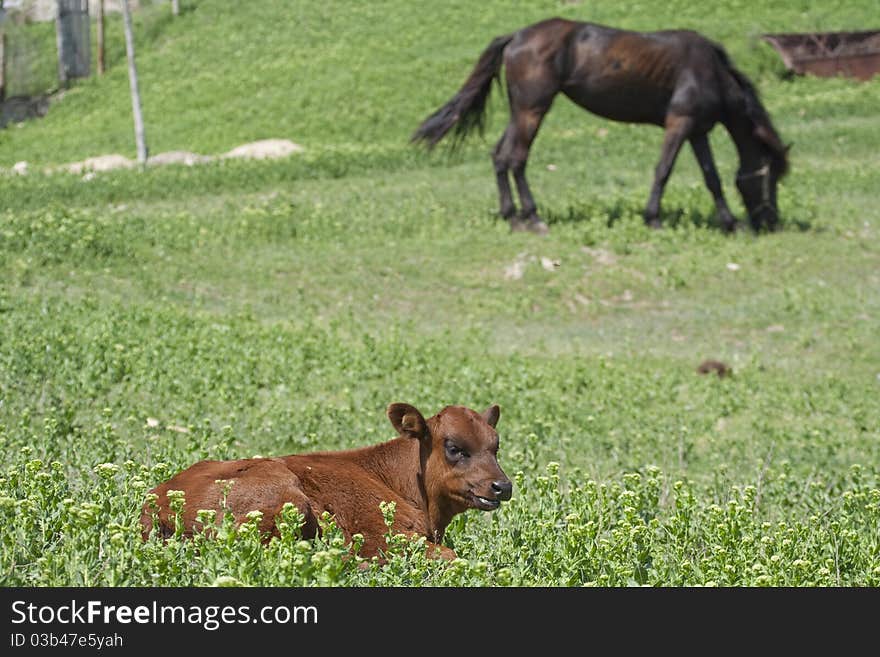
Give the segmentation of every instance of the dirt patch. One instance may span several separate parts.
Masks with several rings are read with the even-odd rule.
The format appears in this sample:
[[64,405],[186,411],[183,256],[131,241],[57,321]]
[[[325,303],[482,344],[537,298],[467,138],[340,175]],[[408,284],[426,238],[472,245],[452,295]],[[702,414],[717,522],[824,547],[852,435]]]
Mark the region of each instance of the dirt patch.
[[0,128],[4,128],[7,124],[14,123],[21,123],[27,120],[35,118],[41,118],[47,114],[49,107],[49,97],[45,95],[40,95],[36,96],[18,96],[10,97],[0,103]]
[[526,269],[530,263],[539,263],[542,268],[547,271],[554,272],[558,270],[561,265],[560,260],[542,256],[538,257],[524,252],[517,255],[513,263],[505,267],[503,275],[505,280],[513,281],[522,279],[525,273]]
[[604,249],[598,248],[592,248],[585,246],[581,247],[581,251],[591,256],[599,265],[612,266],[616,264],[618,260],[617,256],[613,253]]
[[523,276],[527,265],[530,260],[534,261],[535,257],[533,256],[529,257],[528,253],[522,253],[517,255],[516,260],[504,269],[504,280],[520,280]]

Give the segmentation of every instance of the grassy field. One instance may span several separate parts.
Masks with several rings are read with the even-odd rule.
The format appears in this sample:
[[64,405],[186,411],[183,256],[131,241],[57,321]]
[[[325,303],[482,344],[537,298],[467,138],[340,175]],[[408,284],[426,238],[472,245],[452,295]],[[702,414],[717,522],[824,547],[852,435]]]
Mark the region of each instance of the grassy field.
[[[724,0],[709,11],[697,3],[480,2],[249,3],[246,12],[226,1],[185,1],[183,16],[170,21],[164,4],[137,15],[138,59],[150,152],[184,149],[214,155],[256,138],[288,138],[304,146],[304,153],[280,161],[237,161],[80,175],[39,173],[40,168],[111,152],[134,156],[127,77],[118,47],[108,75],[76,85],[42,120],[0,130],[0,168],[27,160],[35,174],[0,174],[0,446],[7,457],[0,474],[0,585],[676,585],[880,585],[880,152],[880,82],[783,77],[778,56],[757,38],[763,32],[865,28],[875,17],[874,3],[755,3]],[[550,236],[512,234],[498,218],[489,152],[506,118],[502,94],[494,93],[489,131],[457,154],[420,152],[406,143],[418,123],[456,91],[490,38],[552,14],[633,28],[690,27],[721,41],[758,88],[784,139],[793,142],[791,172],[779,190],[784,230],[771,235],[721,234],[694,158],[683,151],[664,196],[664,230],[651,232],[640,220],[663,133],[595,118],[559,98],[531,151],[530,179]],[[359,570],[331,525],[320,542],[300,542],[293,531],[263,549],[253,531],[227,529],[212,541],[141,542],[137,521],[145,490],[194,461],[360,446],[393,437],[384,407],[399,400],[432,414],[447,404],[501,405],[501,465],[514,480],[514,500],[492,514],[468,512],[452,523],[446,541],[463,558],[451,564],[427,562],[417,548],[391,536],[389,565]],[[737,156],[720,128],[711,139],[732,210],[744,213],[733,184]],[[719,358],[734,367],[730,378],[700,377],[694,369],[703,358]]]

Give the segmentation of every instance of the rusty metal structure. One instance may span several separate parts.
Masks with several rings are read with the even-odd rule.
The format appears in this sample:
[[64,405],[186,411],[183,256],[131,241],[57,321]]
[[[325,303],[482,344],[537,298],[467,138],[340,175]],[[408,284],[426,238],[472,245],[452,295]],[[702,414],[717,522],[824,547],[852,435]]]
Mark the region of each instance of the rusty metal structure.
[[845,32],[783,33],[761,35],[762,39],[769,43],[780,55],[787,69],[797,74],[809,73],[821,77],[830,77],[841,75],[866,80],[880,72],[880,30],[866,30],[868,31]]

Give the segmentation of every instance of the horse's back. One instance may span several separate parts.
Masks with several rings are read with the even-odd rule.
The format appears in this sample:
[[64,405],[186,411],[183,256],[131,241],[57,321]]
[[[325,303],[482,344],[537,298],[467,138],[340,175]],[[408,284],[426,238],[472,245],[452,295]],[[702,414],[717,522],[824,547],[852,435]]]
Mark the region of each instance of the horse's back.
[[594,23],[556,18],[550,18],[525,27],[516,32],[503,53],[512,104],[519,107],[548,106],[554,95],[560,91],[586,110],[609,119],[631,123],[650,123],[663,126],[671,110],[707,117],[707,128],[717,119],[721,99],[717,78],[717,45],[697,32],[690,30],[663,30],[652,32],[637,32]]
[[[714,90],[713,77],[716,73],[716,45],[698,33],[690,30],[666,30],[651,32],[640,32],[615,28],[595,23],[553,18],[527,27],[517,32],[505,53],[508,82],[515,85],[525,79],[534,80],[538,74],[552,82],[556,89],[589,111],[613,120],[664,125],[671,106],[694,104],[703,114],[714,113],[720,100]],[[706,89],[706,97],[695,97],[694,89]]]

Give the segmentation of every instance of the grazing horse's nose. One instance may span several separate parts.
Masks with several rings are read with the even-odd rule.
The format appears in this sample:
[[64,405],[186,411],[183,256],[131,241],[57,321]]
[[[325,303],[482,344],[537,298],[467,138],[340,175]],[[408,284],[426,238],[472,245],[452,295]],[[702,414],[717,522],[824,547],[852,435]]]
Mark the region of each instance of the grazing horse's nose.
[[508,480],[501,481],[496,481],[492,482],[491,486],[498,499],[505,501],[511,499],[512,493],[512,483]]

